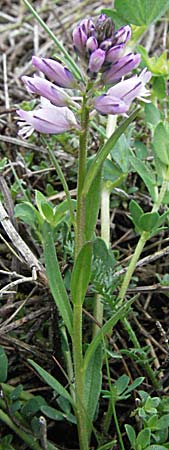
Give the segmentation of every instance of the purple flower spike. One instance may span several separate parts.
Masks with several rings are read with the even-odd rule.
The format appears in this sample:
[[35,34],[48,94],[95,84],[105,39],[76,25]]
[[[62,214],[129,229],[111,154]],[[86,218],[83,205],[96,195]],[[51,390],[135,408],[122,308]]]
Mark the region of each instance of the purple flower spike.
[[55,88],[57,87],[49,81],[43,78],[36,76],[34,78],[26,76],[22,76],[22,80],[25,84],[28,91],[30,93],[36,94],[42,96],[47,99],[52,103],[57,106],[64,107],[62,106],[66,106],[71,102],[71,98],[59,88]]
[[74,47],[78,54],[83,55],[85,55],[86,43],[87,39],[87,35],[81,26],[77,26],[73,31],[73,41]]
[[106,62],[110,62],[115,63],[120,58],[123,53],[124,49],[124,44],[117,44],[119,45],[112,46],[108,51],[106,55],[106,59],[105,60]]
[[116,44],[120,44],[122,43],[126,44],[130,38],[131,36],[131,27],[128,25],[121,27],[117,32],[116,31],[114,35],[116,42]]
[[105,94],[106,95],[103,95],[96,97],[94,101],[94,105],[96,110],[103,115],[108,114],[113,114],[111,115],[119,114],[123,114],[127,111],[129,107],[128,106],[124,101],[117,97],[113,97]]
[[91,73],[96,74],[101,68],[104,62],[105,58],[105,52],[101,49],[96,49],[91,55],[89,61],[89,67],[88,65],[89,73]]
[[33,65],[39,70],[43,72],[50,80],[55,82],[59,87],[72,88],[76,87],[76,81],[73,76],[71,72],[61,64],[58,62],[52,59],[41,58],[33,56],[32,61]]
[[142,57],[138,54],[129,53],[129,54],[123,57],[116,62],[112,64],[110,68],[105,71],[102,76],[104,83],[109,84],[113,83],[115,81],[120,80],[120,78],[131,71],[139,65],[141,58]]
[[27,138],[35,130],[41,133],[50,134],[60,134],[70,130],[74,128],[80,128],[76,121],[75,117],[73,113],[69,108],[65,107],[61,108],[48,104],[49,105],[33,111],[26,111],[21,109],[16,112],[24,122],[17,122],[22,127],[18,134],[22,136],[23,138]]

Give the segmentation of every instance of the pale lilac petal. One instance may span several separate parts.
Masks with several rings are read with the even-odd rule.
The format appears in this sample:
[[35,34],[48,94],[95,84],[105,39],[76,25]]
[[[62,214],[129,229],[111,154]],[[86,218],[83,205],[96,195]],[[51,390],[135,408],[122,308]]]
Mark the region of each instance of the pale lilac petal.
[[67,105],[71,102],[71,98],[64,92],[49,81],[43,78],[37,76],[33,77],[24,76],[23,75],[22,80],[25,84],[28,91],[28,92],[36,94],[44,97],[54,104],[54,105],[62,107]]
[[97,40],[94,36],[90,36],[87,40],[86,44],[86,48],[89,54],[89,55],[93,52],[98,48],[98,44]]
[[122,43],[126,44],[129,39],[130,39],[131,35],[131,27],[129,25],[125,25],[127,26],[124,26],[119,29],[114,33],[114,37],[116,42],[116,44],[120,44]]
[[85,55],[86,44],[87,40],[87,35],[86,33],[80,25],[73,30],[73,42],[75,50],[81,55]]
[[116,62],[112,64],[110,68],[106,70],[105,71],[102,76],[103,81],[108,84],[118,80],[123,76],[131,71],[139,65],[141,58],[140,54],[135,54],[131,53],[123,57]]
[[132,90],[134,86],[138,83],[138,77],[139,76],[135,75],[130,78],[126,80],[124,80],[116,84],[112,87],[108,89],[107,93],[108,95],[120,97],[125,95],[126,94],[131,90]]
[[88,68],[90,73],[97,73],[101,68],[104,62],[105,58],[105,52],[103,50],[99,49],[96,49],[91,55],[89,60],[89,64]]
[[106,56],[105,61],[108,62],[114,63],[114,62],[118,61],[118,60],[122,55],[124,51],[124,46],[125,48],[124,44],[117,44],[119,45],[112,46],[108,51],[106,54]]
[[105,94],[106,95],[99,96],[95,98],[94,103],[95,109],[100,113],[104,115],[107,114],[122,114],[126,112],[129,108],[129,105],[122,100],[117,97],[113,97]]
[[86,33],[87,37],[90,37],[93,33],[95,29],[95,26],[92,20],[93,19],[87,18],[89,19],[85,19],[81,21],[79,25],[83,30]]
[[145,87],[145,83],[150,80],[151,76],[151,73],[146,70],[148,69],[144,69],[139,76],[136,75],[132,77],[127,80],[122,81],[118,83],[107,91],[107,95],[119,98],[124,101],[128,104],[130,105],[132,101],[136,98],[146,102],[150,102],[143,97],[148,97],[150,94],[149,90]]
[[50,134],[59,134],[70,130],[73,128],[79,128],[74,115],[72,111],[71,111],[66,107],[60,108],[52,105],[46,108],[42,108],[32,111],[17,110],[17,113],[25,122],[33,127],[37,131],[41,133]]
[[33,65],[39,70],[43,72],[50,80],[55,82],[59,87],[72,88],[76,86],[76,81],[73,76],[71,72],[61,64],[58,62],[52,59],[46,58],[41,58],[33,56],[32,61]]

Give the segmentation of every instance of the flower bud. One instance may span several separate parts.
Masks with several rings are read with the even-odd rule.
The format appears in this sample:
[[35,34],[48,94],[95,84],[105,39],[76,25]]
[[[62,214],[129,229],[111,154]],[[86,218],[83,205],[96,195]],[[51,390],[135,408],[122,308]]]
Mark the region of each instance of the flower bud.
[[59,87],[72,88],[76,87],[76,81],[72,74],[68,69],[58,62],[52,59],[41,58],[33,56],[32,61],[33,65],[39,70],[43,72],[50,80],[55,82]]
[[137,54],[129,53],[129,54],[123,57],[114,63],[113,63],[109,69],[105,70],[102,76],[104,83],[109,84],[120,79],[122,76],[128,73],[138,66],[139,63],[141,58],[139,54]]
[[87,35],[80,25],[73,30],[73,41],[74,47],[78,54],[83,55],[85,55],[86,43],[87,39]]
[[105,58],[105,52],[103,50],[99,49],[96,49],[91,55],[89,61],[89,67],[88,65],[89,73],[91,73],[96,74],[101,68],[104,62]]
[[99,42],[101,42],[106,39],[111,37],[114,31],[114,25],[111,19],[104,14],[101,14],[98,18],[96,22],[96,27],[95,25],[96,31],[96,36]]

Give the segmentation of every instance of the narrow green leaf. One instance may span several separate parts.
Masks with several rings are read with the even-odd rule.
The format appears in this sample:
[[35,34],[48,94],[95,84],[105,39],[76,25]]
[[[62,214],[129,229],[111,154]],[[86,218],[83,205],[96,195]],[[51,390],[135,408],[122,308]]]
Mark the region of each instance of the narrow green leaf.
[[119,396],[125,391],[128,385],[130,380],[129,375],[128,377],[125,373],[124,375],[120,376],[114,384],[115,389],[116,387],[117,395]]
[[143,383],[144,379],[144,377],[138,377],[138,379],[137,377],[131,385],[129,385],[129,386],[125,392],[125,394],[129,394],[128,393],[133,391],[135,389],[141,384]]
[[14,213],[16,218],[20,218],[24,223],[26,223],[31,226],[31,227],[36,226],[37,223],[41,226],[43,222],[43,220],[40,214],[37,210],[31,203],[27,202],[23,202],[21,203],[16,205],[14,209]]
[[72,309],[70,303],[64,284],[60,271],[58,262],[56,254],[52,231],[49,224],[45,223],[43,231],[44,241],[44,254],[46,270],[48,280],[51,291],[56,304],[58,308],[62,318],[67,328],[70,335],[72,335]]
[[74,75],[77,79],[82,80],[82,76],[79,68],[64,47],[57,38],[55,34],[52,31],[41,18],[37,12],[33,7],[28,0],[23,0],[25,4],[28,8],[32,14],[36,19],[42,27],[47,33],[64,56],[67,62],[67,64]]
[[135,170],[140,176],[144,182],[153,200],[155,201],[155,190],[156,180],[155,180],[153,172],[144,164],[146,163],[142,161],[138,158],[133,155],[135,154],[130,154],[130,162],[132,166]]
[[100,447],[96,450],[112,450],[114,447],[117,441],[115,440],[116,439],[112,440],[108,442],[105,444],[101,445],[101,447],[99,446]]
[[84,358],[84,371],[86,371],[86,369],[93,354],[96,350],[98,346],[107,333],[109,333],[119,320],[123,319],[124,315],[126,318],[126,316],[131,305],[134,301],[135,297],[129,301],[119,308],[117,312],[108,320],[98,332],[97,334],[92,341],[86,351]]
[[64,387],[51,375],[45,370],[32,360],[30,359],[28,359],[28,361],[35,369],[38,373],[49,386],[56,392],[60,395],[65,398],[72,404],[73,404],[73,401],[70,395]]
[[88,431],[90,436],[90,434],[92,429],[92,425],[97,405],[100,394],[102,381],[102,345],[99,345],[95,352],[93,354],[85,371],[85,386],[84,390],[85,404],[85,410],[86,408],[88,418],[90,422],[88,425]]
[[0,383],[1,383],[5,382],[7,378],[8,368],[8,359],[6,354],[3,348],[3,347],[0,346]]
[[131,425],[125,424],[125,428],[128,438],[130,442],[132,450],[133,449],[135,449],[136,437],[136,433],[134,429]]
[[86,196],[93,182],[93,181],[100,170],[109,153],[112,151],[115,144],[124,131],[126,130],[129,125],[135,118],[138,112],[139,108],[137,108],[131,115],[131,116],[124,121],[116,130],[110,137],[100,150],[98,152],[93,160],[93,161],[86,175],[86,178],[84,183],[84,187],[82,193],[82,195]]
[[160,445],[156,444],[158,445],[151,445],[147,447],[146,446],[146,450],[167,450],[165,449],[169,447],[168,446],[166,447],[162,446],[164,445]]
[[41,412],[53,420],[60,421],[64,421],[65,419],[64,414],[60,411],[54,408],[47,406],[42,406],[41,408]]
[[50,223],[52,223],[53,219],[53,209],[49,203],[47,202],[42,202],[41,204],[41,208],[42,212],[45,217],[46,220]]
[[84,300],[87,289],[89,283],[91,271],[92,249],[92,242],[86,242],[79,253],[74,266],[71,278],[71,292],[72,300],[74,304],[82,304]]
[[138,435],[136,439],[136,444],[138,448],[144,449],[150,444],[150,440],[151,430],[148,428],[144,428],[146,429],[141,430]]
[[155,153],[157,157],[162,163],[167,165],[168,167],[169,165],[169,133],[167,129],[161,121],[157,126],[154,133],[153,146]]
[[138,220],[139,222],[140,217],[144,212],[137,202],[135,200],[131,200],[130,204],[129,205],[129,210],[131,214],[133,221],[136,226],[138,225]]
[[91,185],[87,195],[86,198],[86,205],[85,226],[85,235],[86,241],[88,241],[92,239],[94,233],[99,211],[100,201],[101,186],[102,176],[101,170],[100,169],[96,176]]
[[142,214],[140,218],[139,217],[138,225],[140,229],[146,231],[150,232],[156,227],[158,227],[159,215],[157,212],[147,212],[149,213]]

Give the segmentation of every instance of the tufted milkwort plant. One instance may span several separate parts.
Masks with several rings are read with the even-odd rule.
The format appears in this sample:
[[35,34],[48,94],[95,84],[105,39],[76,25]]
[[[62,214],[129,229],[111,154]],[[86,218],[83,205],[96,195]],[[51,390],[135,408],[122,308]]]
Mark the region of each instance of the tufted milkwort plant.
[[[76,418],[80,450],[88,450],[90,445],[92,430],[101,390],[103,355],[105,348],[104,338],[112,331],[113,327],[120,319],[131,336],[134,345],[139,346],[137,339],[126,318],[130,306],[133,300],[124,302],[126,292],[137,261],[145,243],[151,234],[151,230],[140,225],[140,240],[120,288],[118,298],[111,316],[103,325],[101,316],[97,310],[102,308],[99,298],[93,313],[97,326],[87,346],[84,347],[83,318],[83,305],[90,282],[93,257],[93,251],[96,241],[95,230],[100,204],[100,198],[102,187],[102,171],[103,165],[110,152],[117,141],[137,115],[138,108],[128,116],[132,102],[136,99],[147,102],[150,94],[147,85],[152,75],[145,67],[142,71],[131,73],[139,66],[141,56],[128,50],[128,42],[131,36],[131,28],[127,25],[115,31],[114,25],[111,19],[103,14],[94,20],[90,18],[85,19],[73,29],[73,45],[78,65],[68,56],[66,68],[64,63],[54,59],[33,56],[32,63],[37,72],[33,77],[23,76],[22,79],[28,92],[32,95],[39,96],[39,105],[32,111],[18,110],[19,120],[19,135],[24,138],[28,138],[34,131],[46,135],[76,132],[79,142],[76,208],[74,208],[66,180],[50,146],[47,144],[51,160],[55,167],[65,190],[72,226],[75,238],[74,247],[74,263],[71,275],[70,295],[68,295],[60,270],[55,250],[53,228],[49,221],[45,221],[43,230],[44,250],[44,255],[48,280],[51,291],[64,324],[64,337],[66,344],[65,359],[69,389],[65,388],[42,368],[32,361],[31,363],[45,380],[65,399],[69,402]],[[88,147],[90,128],[94,119],[97,114],[116,117],[123,114],[124,118],[119,126],[106,138],[104,143],[88,165]],[[155,385],[157,384],[153,371],[147,361],[144,365],[148,375]],[[156,206],[152,214],[157,214],[159,202]],[[137,207],[133,203],[131,210]],[[121,449],[123,444],[120,435]]]

